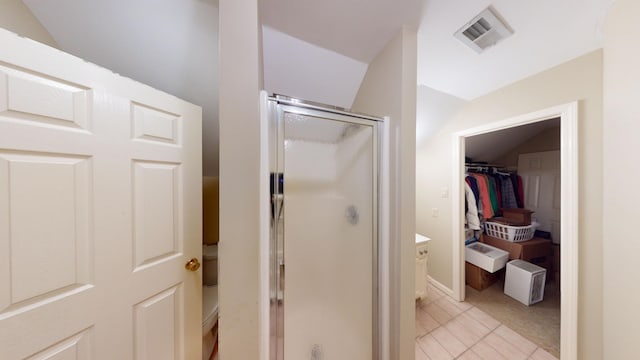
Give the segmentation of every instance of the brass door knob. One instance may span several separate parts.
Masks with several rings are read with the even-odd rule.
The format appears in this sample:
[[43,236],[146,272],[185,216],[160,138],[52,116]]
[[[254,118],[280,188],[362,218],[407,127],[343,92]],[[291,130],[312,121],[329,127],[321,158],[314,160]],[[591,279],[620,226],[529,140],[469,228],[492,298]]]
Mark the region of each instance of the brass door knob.
[[200,267],[201,266],[200,263],[197,258],[191,258],[185,265],[185,269],[186,269],[193,272],[197,271]]

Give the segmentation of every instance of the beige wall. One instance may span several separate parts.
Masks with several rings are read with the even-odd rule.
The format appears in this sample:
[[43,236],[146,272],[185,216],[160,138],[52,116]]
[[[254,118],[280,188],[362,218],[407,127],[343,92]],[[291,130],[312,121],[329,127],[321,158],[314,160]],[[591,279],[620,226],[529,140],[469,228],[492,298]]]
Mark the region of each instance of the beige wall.
[[532,138],[517,146],[495,160],[491,162],[507,167],[517,167],[519,155],[522,154],[548,151],[559,150],[560,148],[560,126],[552,128],[546,129],[541,132]]
[[53,47],[59,48],[56,42],[23,2],[20,0],[0,0],[0,26],[19,35],[30,38]]
[[603,243],[604,271],[604,354],[603,359],[637,359],[640,334],[640,285],[637,266],[640,243],[637,236],[638,206],[640,199],[637,190],[637,180],[640,175],[640,163],[636,155],[640,125],[638,107],[640,96],[640,52],[636,42],[640,34],[640,26],[637,21],[640,17],[640,3],[636,0],[617,0],[610,11],[605,27],[604,61],[604,163]]
[[220,239],[218,246],[219,256],[219,290],[220,316],[219,329],[220,357],[224,359],[260,359],[260,303],[259,238],[260,234],[259,201],[260,135],[259,91],[261,87],[260,36],[259,31],[258,0],[220,0],[219,17],[220,80],[219,103],[220,138]]
[[[435,279],[451,289],[452,283],[452,264],[451,197],[442,197],[442,189],[451,187],[452,161],[452,133],[580,99],[579,108],[579,177],[580,181],[579,200],[581,205],[579,219],[580,242],[579,267],[579,323],[578,346],[580,360],[602,359],[602,140],[602,51],[595,51],[469,102],[436,134],[433,139],[419,150],[417,157],[417,231],[432,238],[430,245],[429,273]],[[439,217],[432,217],[432,211],[435,207],[439,212]]]
[[370,65],[354,102],[353,109],[360,112],[391,117],[391,149],[398,149],[391,153],[390,163],[392,176],[390,180],[391,192],[391,247],[390,251],[391,265],[391,294],[392,322],[390,327],[391,341],[391,359],[412,359],[414,355],[415,319],[414,296],[415,258],[415,147],[417,36],[414,30],[402,29],[386,46]]

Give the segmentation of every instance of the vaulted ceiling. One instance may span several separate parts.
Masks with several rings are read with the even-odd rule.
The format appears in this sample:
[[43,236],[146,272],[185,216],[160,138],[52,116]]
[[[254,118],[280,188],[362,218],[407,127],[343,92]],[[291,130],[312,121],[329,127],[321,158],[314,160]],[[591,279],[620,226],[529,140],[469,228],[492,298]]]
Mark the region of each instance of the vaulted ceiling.
[[[323,0],[261,0],[264,45],[265,87],[270,91],[347,108],[351,107],[368,65],[401,27],[407,26],[418,30],[418,76],[419,96],[418,137],[426,138],[430,129],[464,102],[601,47],[602,41],[600,28],[612,0]],[[217,34],[218,0],[55,0],[23,0],[63,50],[202,106],[204,111],[204,165],[206,173],[216,174],[218,164],[217,81]],[[498,11],[514,31],[514,35],[479,55],[453,37],[454,33],[490,4]],[[445,107],[439,99],[447,99]]]
[[[464,100],[469,100],[594,50],[602,46],[601,27],[607,11],[613,0],[401,0],[390,1],[348,0],[302,1],[298,0],[264,0],[263,21],[265,25],[296,38],[333,51],[364,63],[369,63],[403,25],[418,29],[418,76],[417,83]],[[491,4],[514,30],[513,36],[479,54],[462,44],[453,34]],[[291,55],[286,51],[279,51],[281,58]]]
[[[602,47],[602,27],[607,11],[613,0],[453,0],[427,0],[419,31],[418,47],[419,51],[418,83],[465,100],[472,99]],[[470,49],[453,37],[454,33],[490,4],[514,30],[514,34],[496,45],[479,54]]]
[[299,0],[263,0],[262,15],[262,21],[266,25],[297,38],[365,63],[369,63],[395,34],[401,26],[405,25],[415,28],[419,25],[422,13],[423,0],[325,0],[321,1]]

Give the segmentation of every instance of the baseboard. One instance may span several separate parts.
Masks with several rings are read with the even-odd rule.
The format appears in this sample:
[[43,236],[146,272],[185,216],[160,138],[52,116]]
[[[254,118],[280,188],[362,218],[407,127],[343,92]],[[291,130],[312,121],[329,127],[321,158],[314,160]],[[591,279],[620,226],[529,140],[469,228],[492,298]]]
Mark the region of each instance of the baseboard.
[[447,287],[430,276],[428,274],[427,278],[429,283],[430,283],[439,290],[443,292],[447,295],[451,297],[453,297],[453,290]]

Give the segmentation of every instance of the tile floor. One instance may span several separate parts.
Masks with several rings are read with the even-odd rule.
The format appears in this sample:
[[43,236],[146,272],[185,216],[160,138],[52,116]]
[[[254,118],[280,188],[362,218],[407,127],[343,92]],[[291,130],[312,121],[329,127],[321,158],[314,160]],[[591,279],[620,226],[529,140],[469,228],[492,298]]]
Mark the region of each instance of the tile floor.
[[416,302],[416,327],[415,360],[450,360],[454,359],[469,360],[558,360],[555,357],[472,305],[464,302],[457,302],[430,284],[428,284],[427,297]]

